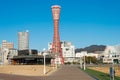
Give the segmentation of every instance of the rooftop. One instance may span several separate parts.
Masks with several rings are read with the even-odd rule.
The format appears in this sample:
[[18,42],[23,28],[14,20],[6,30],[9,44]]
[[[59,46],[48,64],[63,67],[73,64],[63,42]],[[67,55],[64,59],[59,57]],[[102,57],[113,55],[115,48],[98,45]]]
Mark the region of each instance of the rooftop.
[[60,8],[62,7],[58,5],[54,5],[50,8]]

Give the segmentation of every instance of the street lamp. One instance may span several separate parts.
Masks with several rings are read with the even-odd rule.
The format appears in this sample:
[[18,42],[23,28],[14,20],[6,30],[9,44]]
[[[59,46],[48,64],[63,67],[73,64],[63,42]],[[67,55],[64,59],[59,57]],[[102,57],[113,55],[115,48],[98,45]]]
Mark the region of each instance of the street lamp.
[[82,70],[82,57],[80,55],[80,67]]
[[85,59],[85,54],[84,57],[84,70],[86,70]]
[[115,79],[115,71],[114,64],[114,60],[113,63],[113,67],[112,65],[113,71],[113,80]]
[[43,49],[44,53],[43,52],[44,60],[44,76],[46,73],[46,62],[45,58],[46,58],[45,48]]
[[45,57],[45,53],[44,55],[44,74],[46,74],[46,66]]
[[88,52],[85,51],[83,52],[84,56],[84,70],[86,70],[86,65],[85,58],[85,54]]

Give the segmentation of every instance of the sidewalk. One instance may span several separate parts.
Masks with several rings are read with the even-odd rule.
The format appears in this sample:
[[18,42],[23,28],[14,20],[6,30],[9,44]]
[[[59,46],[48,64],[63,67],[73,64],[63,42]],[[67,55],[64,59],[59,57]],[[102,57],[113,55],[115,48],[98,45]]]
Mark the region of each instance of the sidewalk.
[[62,68],[57,71],[49,76],[44,78],[46,79],[44,80],[96,80],[90,76],[82,71],[76,66],[68,65],[64,66],[62,66]]

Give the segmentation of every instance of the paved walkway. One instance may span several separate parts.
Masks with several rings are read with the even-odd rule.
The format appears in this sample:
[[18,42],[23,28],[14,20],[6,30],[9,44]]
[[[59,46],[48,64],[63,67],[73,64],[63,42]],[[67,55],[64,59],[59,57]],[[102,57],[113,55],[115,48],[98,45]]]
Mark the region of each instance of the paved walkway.
[[81,70],[76,66],[72,66],[70,65],[68,66],[62,66],[62,68],[49,76],[44,79],[46,80],[96,80]]
[[53,73],[49,76],[41,77],[34,77],[30,76],[32,77],[20,76],[12,75],[0,74],[0,80],[95,80],[95,79],[91,77],[87,74],[80,70],[77,66],[73,66],[69,65],[70,66],[63,66],[57,71]]

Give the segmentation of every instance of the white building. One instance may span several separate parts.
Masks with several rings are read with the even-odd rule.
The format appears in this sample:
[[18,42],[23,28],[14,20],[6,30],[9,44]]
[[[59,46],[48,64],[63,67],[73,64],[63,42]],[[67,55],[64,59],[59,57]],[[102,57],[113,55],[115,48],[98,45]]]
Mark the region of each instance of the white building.
[[89,57],[93,57],[98,58],[98,55],[100,54],[92,53],[88,53],[87,56]]
[[18,56],[18,50],[16,49],[9,49],[9,58],[13,58],[14,56]]
[[[69,62],[73,61],[73,59],[75,56],[75,47],[71,42],[63,41],[65,42],[61,42],[62,53],[65,60],[66,61],[71,61]],[[50,51],[52,48],[52,43],[48,43],[48,50]]]
[[1,50],[6,49],[4,48],[9,49],[14,48],[14,43],[10,42],[5,41],[7,40],[2,40]]
[[5,49],[5,47],[1,52],[0,54],[1,58],[0,57],[1,61],[0,59],[0,64],[8,64],[8,59],[9,49]]
[[120,55],[120,43],[119,45],[115,45],[114,47],[116,51],[116,53],[119,53]]
[[103,62],[104,63],[120,63],[120,54],[111,53],[109,54],[105,56],[104,55]]
[[13,48],[14,48],[14,44],[10,42],[8,42],[5,40],[3,40],[2,43],[0,51],[0,64],[9,64],[8,58],[9,50]]
[[29,31],[28,30],[25,32],[18,32],[18,50],[22,50],[29,49]]
[[114,46],[107,46],[104,52],[103,53],[104,57],[105,55],[109,55],[111,53],[116,53],[116,50]]
[[13,58],[13,57],[18,55],[18,53],[17,49],[10,49],[4,48],[0,53],[0,64],[5,64],[3,65],[11,64],[11,58]]
[[107,46],[104,52],[103,53],[103,57],[104,55],[103,59],[103,63],[120,63],[120,55],[119,51],[120,47],[118,46]]
[[84,51],[76,53],[76,57],[82,57],[86,56],[89,57],[93,57],[98,58],[98,55],[100,54],[90,53],[85,52],[87,51]]
[[83,57],[88,55],[87,51],[83,51],[81,52],[77,52],[75,56],[76,58]]
[[62,53],[63,53],[63,57],[67,58],[70,57],[75,57],[75,49],[74,45],[70,42],[65,42],[65,41],[61,43]]
[[64,62],[73,62],[74,61],[75,53],[75,47],[71,42],[67,42],[63,41],[65,42],[61,42],[61,46],[64,59]]

